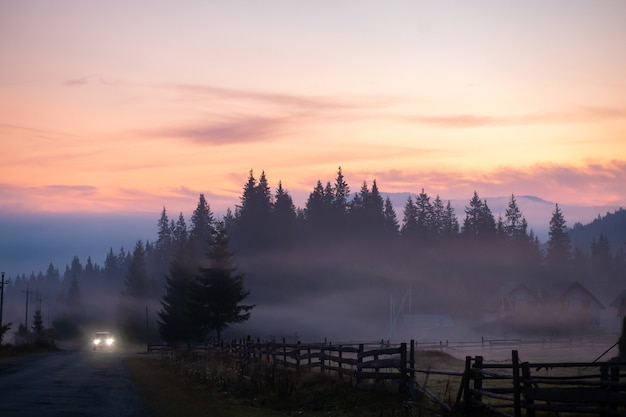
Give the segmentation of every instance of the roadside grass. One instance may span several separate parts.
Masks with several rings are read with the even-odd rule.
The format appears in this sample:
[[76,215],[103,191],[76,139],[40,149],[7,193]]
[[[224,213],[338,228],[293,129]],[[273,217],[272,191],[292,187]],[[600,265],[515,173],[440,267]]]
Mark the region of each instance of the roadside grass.
[[[126,362],[131,375],[144,399],[146,407],[153,417],[177,416],[250,417],[280,416],[347,417],[411,417],[416,416],[427,417],[441,415],[441,410],[426,399],[408,403],[408,396],[390,392],[354,389],[349,378],[342,381],[311,371],[295,372],[276,369],[271,375],[264,370],[240,367],[238,372],[233,372],[233,363],[219,363],[215,360],[201,365],[202,373],[213,375],[199,377],[197,369],[193,371],[187,364],[175,363],[169,358],[144,354],[127,357]],[[245,375],[240,371],[245,368]]]
[[237,417],[241,416],[260,417],[269,416],[270,414],[259,413],[254,408],[241,405],[225,394],[216,393],[180,374],[159,357],[147,355],[136,355],[125,358],[131,376],[143,397],[146,408],[152,417],[167,417],[171,416],[190,417],[202,416],[221,417]]
[[22,345],[4,344],[0,345],[0,368],[1,368],[11,363],[15,360],[29,355],[47,353],[52,353],[61,351],[62,350],[52,344],[45,343],[47,344],[26,344]]

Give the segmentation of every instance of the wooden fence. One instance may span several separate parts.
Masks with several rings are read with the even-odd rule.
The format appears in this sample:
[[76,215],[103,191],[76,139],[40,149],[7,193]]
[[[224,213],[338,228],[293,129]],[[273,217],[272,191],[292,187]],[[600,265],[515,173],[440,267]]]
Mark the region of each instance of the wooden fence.
[[389,389],[400,390],[406,387],[408,382],[414,379],[415,341],[392,346],[383,344],[341,344],[337,345],[322,343],[283,343],[272,342],[238,343],[220,347],[227,349],[232,349],[233,353],[298,371],[305,369],[315,369],[322,373],[334,374],[340,377],[348,377],[353,379],[357,387],[376,386],[385,387]]
[[[466,356],[464,369],[460,367],[457,371],[415,368],[416,356],[420,354],[415,341],[389,346],[386,342],[350,344],[265,342],[248,340],[203,347],[229,355],[298,371],[311,369],[340,378],[349,378],[359,388],[380,388],[400,392],[404,390],[414,398],[416,392],[420,392],[447,412],[456,410],[465,415],[479,415],[478,410],[485,410],[508,417],[554,415],[558,417],[560,412],[584,415],[596,415],[609,417],[626,416],[626,372],[626,362],[521,362],[517,350],[511,350],[510,362],[486,362],[482,356]],[[415,374],[440,375],[460,381],[455,402],[443,399],[418,382]]]
[[486,409],[505,416],[521,417],[523,410],[528,417],[552,413],[557,416],[562,412],[577,414],[592,414],[602,416],[626,416],[626,374],[620,371],[626,367],[626,363],[611,362],[567,363],[538,363],[520,362],[518,351],[513,350],[511,364],[489,364],[484,362],[483,357],[467,357],[461,385],[457,398],[456,407],[464,409],[466,415],[470,414],[477,408]]

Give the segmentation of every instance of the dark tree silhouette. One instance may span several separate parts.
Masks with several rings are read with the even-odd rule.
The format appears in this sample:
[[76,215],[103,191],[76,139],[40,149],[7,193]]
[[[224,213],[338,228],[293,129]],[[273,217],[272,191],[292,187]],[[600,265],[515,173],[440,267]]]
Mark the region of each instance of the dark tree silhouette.
[[189,234],[189,243],[192,262],[196,261],[200,266],[212,244],[214,232],[214,217],[209,205],[206,200],[204,194],[200,194],[198,204],[191,217],[191,224]]
[[164,341],[170,344],[186,343],[189,344],[200,335],[193,325],[189,312],[188,303],[189,305],[191,286],[195,276],[194,270],[190,266],[182,249],[171,264],[169,273],[166,277],[165,284],[165,293],[161,302],[162,309],[158,314],[159,331]]
[[548,246],[546,257],[546,261],[549,267],[560,270],[568,268],[571,260],[571,250],[570,239],[567,231],[565,218],[557,203],[549,224],[550,225],[548,235],[549,235]]
[[393,240],[397,239],[399,235],[399,226],[396,213],[394,208],[388,195],[385,201],[383,212],[384,230],[384,237]]
[[141,340],[145,333],[144,313],[144,309],[150,297],[149,284],[149,279],[146,264],[146,257],[143,242],[137,241],[136,245],[131,257],[128,271],[126,275],[125,284],[125,288],[120,295],[118,306],[117,325],[119,332],[128,340],[137,341]]
[[250,293],[243,288],[243,274],[237,273],[233,261],[233,254],[229,249],[229,239],[222,223],[218,222],[215,243],[209,255],[209,267],[200,269],[200,274],[195,280],[190,300],[190,310],[194,322],[206,337],[211,330],[216,332],[217,340],[221,339],[222,332],[231,324],[247,321],[254,306],[240,304]]
[[276,192],[272,209],[272,226],[274,237],[273,244],[285,246],[293,243],[296,237],[297,229],[297,215],[295,206],[290,195],[282,186],[280,180]]
[[31,328],[34,333],[39,335],[43,333],[44,328],[41,310],[37,309],[33,317],[33,324]]
[[417,208],[414,203],[412,196],[409,196],[404,207],[403,218],[402,226],[400,231],[402,239],[409,240],[415,239],[418,235]]
[[473,196],[469,204],[465,209],[466,216],[463,223],[462,231],[463,235],[467,237],[484,239],[494,237],[496,234],[496,223],[493,215],[487,204],[487,202],[480,199],[475,191]]

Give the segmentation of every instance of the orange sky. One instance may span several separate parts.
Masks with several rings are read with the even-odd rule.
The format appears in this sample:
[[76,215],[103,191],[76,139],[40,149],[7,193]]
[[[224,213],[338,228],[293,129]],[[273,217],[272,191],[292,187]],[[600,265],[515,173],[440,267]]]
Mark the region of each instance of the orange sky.
[[215,212],[236,205],[251,168],[258,175],[264,169],[273,189],[280,179],[300,207],[318,179],[332,182],[340,165],[353,192],[364,182],[376,179],[382,192],[425,192],[447,199],[470,198],[475,189],[481,197],[532,194],[561,204],[626,205],[626,25],[626,2],[573,0],[512,2],[392,1],[384,4],[372,1],[239,1],[133,2],[5,0],[0,4],[0,136],[0,211],[159,211],[164,204],[170,213],[193,211],[199,193],[204,193]]

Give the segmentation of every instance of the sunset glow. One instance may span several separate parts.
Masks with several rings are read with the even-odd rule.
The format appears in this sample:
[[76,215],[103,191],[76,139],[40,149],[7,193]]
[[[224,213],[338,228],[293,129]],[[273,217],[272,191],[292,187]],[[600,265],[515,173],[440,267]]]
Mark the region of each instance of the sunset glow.
[[560,203],[626,206],[626,28],[626,3],[619,0],[586,1],[578,0],[508,2],[394,1],[387,3],[368,1],[317,2],[267,1],[108,2],[71,0],[52,1],[8,0],[0,4],[0,98],[0,211],[108,212],[121,211],[159,212],[164,205],[173,213],[192,210],[201,192],[217,212],[236,205],[250,170],[265,171],[273,190],[281,180],[300,208],[317,181],[333,181],[340,165],[353,192],[375,179],[382,192],[419,192],[422,188],[445,199],[471,198],[474,189],[482,196],[533,195]]

